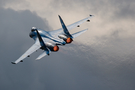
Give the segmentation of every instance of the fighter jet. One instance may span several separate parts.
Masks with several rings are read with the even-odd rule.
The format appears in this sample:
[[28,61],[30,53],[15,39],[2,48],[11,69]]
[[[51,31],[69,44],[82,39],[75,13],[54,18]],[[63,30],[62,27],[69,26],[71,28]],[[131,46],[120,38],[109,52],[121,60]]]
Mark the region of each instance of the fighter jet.
[[85,29],[75,33],[71,34],[70,33],[69,31],[76,27],[80,27],[81,24],[85,22],[85,21],[90,22],[90,18],[94,17],[92,16],[94,15],[90,15],[90,16],[86,18],[76,22],[67,26],[65,24],[60,15],[57,16],[59,17],[62,28],[61,28],[57,30],[51,31],[47,31],[39,29],[35,27],[33,27],[32,26],[31,31],[29,35],[33,40],[34,38],[35,43],[19,58],[14,62],[10,62],[13,64],[16,64],[20,62],[23,62],[23,59],[27,58],[25,57],[30,57],[31,54],[39,49],[42,49],[43,51],[44,52],[35,59],[38,60],[42,58],[47,55],[50,55],[51,52],[56,52],[60,49],[59,48],[58,46],[60,45],[64,45],[72,43],[73,39],[80,35],[88,30],[89,29]]

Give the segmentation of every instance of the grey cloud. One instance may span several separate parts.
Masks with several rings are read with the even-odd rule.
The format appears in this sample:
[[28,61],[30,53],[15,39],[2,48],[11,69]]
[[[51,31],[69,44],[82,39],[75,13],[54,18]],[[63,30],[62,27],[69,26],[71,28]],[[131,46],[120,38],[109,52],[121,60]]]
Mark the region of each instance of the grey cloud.
[[[49,27],[46,20],[44,20],[39,17],[34,13],[33,13],[28,10],[17,12],[13,10],[0,8],[0,29],[1,27],[0,34],[0,43],[1,41],[0,50],[1,48],[0,55],[1,58],[0,63],[0,89],[2,90],[6,89],[7,90],[15,89],[14,90],[20,89],[18,90],[26,90],[30,89],[30,84],[28,83],[32,83],[33,79],[33,75],[34,71],[32,68],[33,66],[28,63],[23,66],[21,66],[21,64],[17,66],[18,65],[12,65],[11,62],[15,60],[29,48],[34,42],[34,41],[29,38],[29,33],[32,26],[41,27],[39,28],[50,30],[50,27]],[[26,70],[25,71],[25,72],[22,71]]]
[[[131,44],[134,44],[131,39],[127,40],[123,40],[120,42],[118,42],[114,39],[108,39],[105,47],[101,45],[93,46],[75,45],[71,45],[75,50],[76,48],[76,52],[71,52],[73,48],[70,48],[70,46],[65,46],[69,49],[68,50],[64,50],[71,54],[67,54],[61,53],[60,57],[56,57],[59,53],[56,54],[51,57],[49,57],[51,61],[47,61],[47,66],[42,63],[42,67],[40,67],[39,71],[40,75],[39,76],[39,82],[42,84],[46,83],[46,87],[53,90],[57,88],[60,89],[67,89],[65,90],[73,89],[77,89],[81,90],[83,89],[87,89],[102,90],[100,89],[111,90],[125,90],[129,89],[133,90],[134,88],[134,74],[135,76],[134,67],[134,63],[135,63],[133,54],[130,53],[128,53],[128,48],[130,48],[129,49],[135,47]],[[51,77],[47,79],[45,78],[40,78],[44,76],[41,75],[43,75]],[[40,71],[43,67],[46,73],[45,75],[44,72]],[[126,42],[132,46],[127,48]],[[53,56],[58,58],[57,59],[53,59],[52,60]],[[124,47],[120,47],[121,44],[124,44]],[[84,50],[86,51],[82,51],[82,48],[86,49]],[[122,55],[118,54],[122,52]],[[54,66],[50,67],[48,67],[52,65]],[[102,43],[103,39],[101,39]],[[135,52],[133,49],[133,53]]]
[[97,1],[89,0],[75,0],[69,1],[61,0],[57,0],[57,2],[56,2],[53,0],[52,0],[51,5],[53,8],[57,10],[57,9],[66,10],[66,11],[69,10],[73,9],[74,10],[78,10],[78,11],[83,8],[83,10],[88,11],[91,13],[92,13],[97,16],[98,15],[103,16],[101,17],[105,19],[106,18],[110,20],[117,19],[117,20],[120,19],[128,18],[132,19],[135,15],[134,4],[135,4],[134,0],[127,1],[125,0],[118,0],[120,1],[115,0],[111,1],[113,0],[95,0]]
[[18,0],[20,1],[16,0],[0,0],[0,7],[2,7],[6,5],[6,4],[10,4],[14,3],[18,4],[19,3],[23,3],[27,1],[23,0]]

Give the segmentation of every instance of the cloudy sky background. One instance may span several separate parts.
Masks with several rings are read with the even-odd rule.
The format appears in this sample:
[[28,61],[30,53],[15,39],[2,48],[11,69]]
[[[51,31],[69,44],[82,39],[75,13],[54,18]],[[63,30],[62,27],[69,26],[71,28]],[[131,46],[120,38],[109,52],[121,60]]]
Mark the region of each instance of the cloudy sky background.
[[[0,65],[0,90],[64,90],[126,90],[135,90],[135,34],[135,23],[134,19],[135,15],[135,4],[134,0],[112,0],[95,0],[97,1],[89,0],[71,0],[73,1],[65,0],[37,0],[33,1],[29,0],[0,0],[0,43],[0,58],[1,56]],[[73,29],[72,33],[82,29],[89,28],[89,29],[86,33],[75,39],[73,43],[64,47],[60,46],[60,51],[56,53],[51,53],[51,56],[43,58],[39,61],[35,61],[36,57],[43,51],[39,50],[36,53],[32,54],[30,58],[26,58],[24,62],[13,66],[10,62],[15,60],[21,56],[34,42],[28,35],[32,26],[36,26],[37,27],[48,31],[57,29],[61,28],[58,17],[60,14],[67,25],[84,18],[91,14],[96,15],[92,18],[90,23],[85,23],[79,28]]]

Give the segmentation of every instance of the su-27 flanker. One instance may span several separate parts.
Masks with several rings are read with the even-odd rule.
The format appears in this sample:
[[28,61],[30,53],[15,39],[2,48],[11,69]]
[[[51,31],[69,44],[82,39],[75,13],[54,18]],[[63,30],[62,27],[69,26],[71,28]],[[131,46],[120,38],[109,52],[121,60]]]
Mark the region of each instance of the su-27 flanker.
[[60,22],[62,26],[63,27],[57,30],[51,31],[47,31],[39,29],[35,28],[37,27],[32,27],[31,31],[29,35],[29,36],[35,40],[35,42],[23,55],[14,62],[10,62],[13,64],[16,64],[20,62],[23,62],[23,59],[27,58],[25,57],[30,57],[31,54],[39,49],[41,49],[45,51],[35,59],[38,60],[45,56],[50,54],[52,52],[57,52],[59,49],[58,45],[63,45],[72,43],[73,39],[80,35],[88,30],[89,29],[85,29],[81,31],[71,34],[70,35],[69,30],[71,30],[76,27],[80,27],[81,24],[85,22],[85,21],[90,22],[90,18],[94,17],[92,16],[94,15],[90,15],[90,16],[86,18],[76,22],[67,26],[64,23],[61,17],[58,14],[60,21]]

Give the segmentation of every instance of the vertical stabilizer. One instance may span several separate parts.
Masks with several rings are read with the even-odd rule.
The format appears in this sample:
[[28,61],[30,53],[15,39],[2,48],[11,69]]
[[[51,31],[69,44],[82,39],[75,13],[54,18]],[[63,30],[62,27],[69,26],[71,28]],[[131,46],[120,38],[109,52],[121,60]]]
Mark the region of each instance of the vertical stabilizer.
[[45,51],[47,55],[49,55],[49,51],[46,46],[39,33],[38,30],[36,30],[39,41],[41,46]]
[[69,32],[65,24],[60,15],[58,15],[63,29],[64,34],[65,34],[71,38],[72,38],[72,36]]

